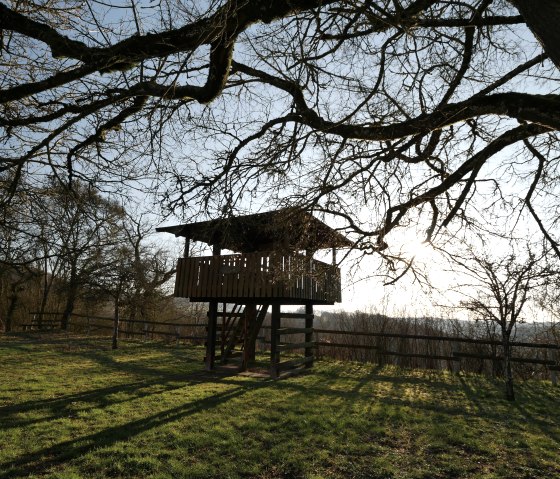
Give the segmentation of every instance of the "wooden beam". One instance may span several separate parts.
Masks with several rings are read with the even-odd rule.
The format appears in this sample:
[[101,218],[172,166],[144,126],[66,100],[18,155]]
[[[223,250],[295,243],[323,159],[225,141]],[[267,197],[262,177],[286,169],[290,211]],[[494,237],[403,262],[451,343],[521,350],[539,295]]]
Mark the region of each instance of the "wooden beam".
[[243,357],[240,369],[240,371],[246,371],[253,355],[254,347],[254,340],[252,345],[251,342],[251,332],[257,317],[257,310],[255,304],[246,304],[244,310],[244,316],[241,320],[243,323]]
[[272,304],[271,323],[271,355],[270,374],[273,379],[277,378],[279,374],[278,366],[280,362],[280,354],[278,348],[279,341],[279,337],[278,330],[280,329],[281,323],[280,304],[276,303]]
[[320,341],[316,343],[316,347],[339,347],[353,349],[360,349],[375,350],[379,349],[379,346],[373,345],[361,345],[357,344],[337,343],[324,341]]
[[206,357],[205,362],[206,370],[210,371],[214,369],[215,361],[216,335],[217,313],[218,305],[219,304],[215,301],[209,303],[208,320],[207,342],[206,349]]
[[[312,345],[305,348],[305,357],[309,357],[313,358],[314,353],[313,332],[313,325],[314,319],[313,308],[313,304],[307,303],[305,309],[306,314],[305,325],[306,330],[312,330],[305,333],[305,343]],[[313,366],[313,360],[312,360],[304,364],[307,369]]]
[[314,329],[311,327],[307,328],[280,328],[277,333],[281,335],[296,334],[313,333]]
[[[511,357],[510,360],[512,362],[532,364],[538,364],[550,366],[553,366],[557,363],[553,360],[548,360],[536,358]],[[503,356],[498,356],[488,355],[473,353],[454,352],[453,355],[459,358],[472,358],[486,360],[492,360],[503,361]]]

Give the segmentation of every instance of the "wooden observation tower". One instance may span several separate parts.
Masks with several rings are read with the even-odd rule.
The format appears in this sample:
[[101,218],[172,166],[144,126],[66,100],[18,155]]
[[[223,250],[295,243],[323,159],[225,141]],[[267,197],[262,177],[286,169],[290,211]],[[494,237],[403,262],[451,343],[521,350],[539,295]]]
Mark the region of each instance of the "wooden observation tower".
[[[269,308],[271,308],[271,347],[270,374],[274,378],[293,370],[312,366],[314,356],[313,331],[313,305],[330,305],[341,301],[341,288],[340,271],[336,265],[336,249],[352,245],[349,240],[307,212],[290,208],[263,213],[157,228],[158,232],[168,232],[185,238],[184,257],[178,260],[174,296],[189,298],[191,302],[209,302],[205,367],[212,371],[218,361],[223,364],[239,361],[241,371],[246,370],[255,358],[255,343]],[[212,246],[213,256],[190,257],[190,246],[193,241],[202,242]],[[315,251],[332,248],[332,265],[313,259]],[[305,313],[281,312],[284,305],[303,305]],[[282,362],[280,357],[283,352],[291,353],[291,359]],[[303,357],[292,357],[298,351],[304,351]],[[234,254],[221,254],[224,249]],[[283,325],[289,319],[290,325]]]

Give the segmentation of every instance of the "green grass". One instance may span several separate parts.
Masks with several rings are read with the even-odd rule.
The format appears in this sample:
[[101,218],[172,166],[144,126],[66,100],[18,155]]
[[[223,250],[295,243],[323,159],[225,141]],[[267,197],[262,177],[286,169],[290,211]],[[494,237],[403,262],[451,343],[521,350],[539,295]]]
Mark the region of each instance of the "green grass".
[[84,478],[299,478],[560,478],[560,389],[549,383],[534,381],[518,384],[516,404],[503,400],[502,383],[478,376],[337,362],[318,361],[311,373],[280,381],[238,376],[222,376],[203,372],[201,348],[125,341],[119,350],[111,352],[108,339],[68,338],[58,335],[0,337],[0,479],[20,477]]

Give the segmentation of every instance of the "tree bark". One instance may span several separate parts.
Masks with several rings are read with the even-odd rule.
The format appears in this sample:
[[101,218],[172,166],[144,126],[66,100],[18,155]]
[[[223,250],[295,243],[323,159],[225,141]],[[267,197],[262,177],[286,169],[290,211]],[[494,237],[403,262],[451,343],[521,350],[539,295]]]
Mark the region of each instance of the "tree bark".
[[39,330],[42,329],[43,323],[44,314],[46,309],[56,269],[58,269],[55,266],[49,274],[47,263],[47,260],[44,260],[44,270],[42,271],[43,279],[43,288],[41,302],[38,316],[37,321],[37,326]]
[[7,333],[12,331],[14,313],[16,309],[18,300],[19,298],[17,292],[18,285],[12,283],[11,288],[11,293],[9,297],[9,303],[6,316],[5,323],[5,332]]
[[560,68],[560,30],[557,23],[560,19],[560,2],[557,0],[541,0],[537,1],[531,0],[510,0],[511,3],[518,9],[529,28],[543,47],[545,51],[558,68]]
[[62,316],[61,323],[61,330],[67,330],[68,326],[74,307],[78,291],[77,290],[77,282],[76,273],[73,267],[70,277],[69,286],[66,302],[65,308]]
[[113,351],[118,348],[118,344],[119,322],[119,309],[120,293],[118,290],[115,296],[114,317],[113,329],[112,346]]
[[514,401],[515,397],[513,379],[511,364],[511,352],[510,335],[505,330],[502,335],[502,341],[504,360],[505,391],[506,395],[506,399],[510,401]]

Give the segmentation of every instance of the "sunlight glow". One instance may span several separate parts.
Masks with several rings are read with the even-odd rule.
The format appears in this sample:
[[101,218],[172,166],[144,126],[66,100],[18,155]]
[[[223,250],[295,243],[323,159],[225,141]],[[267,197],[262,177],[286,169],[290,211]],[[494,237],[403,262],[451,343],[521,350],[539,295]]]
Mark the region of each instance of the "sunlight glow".
[[405,255],[411,259],[414,257],[415,261],[426,263],[434,260],[436,255],[432,246],[428,243],[419,240],[415,238],[414,240],[406,242],[402,245],[402,250]]

